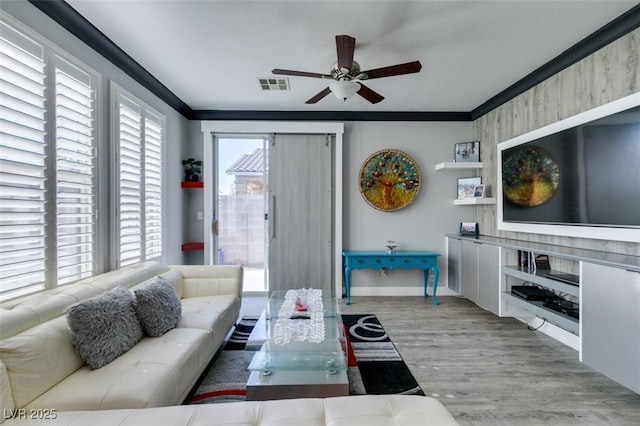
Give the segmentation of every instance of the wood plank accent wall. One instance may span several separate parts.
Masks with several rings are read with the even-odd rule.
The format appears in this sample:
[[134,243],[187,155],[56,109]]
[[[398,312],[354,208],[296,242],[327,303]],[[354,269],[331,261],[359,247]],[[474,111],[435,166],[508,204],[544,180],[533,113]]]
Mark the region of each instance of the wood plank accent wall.
[[[615,100],[640,91],[640,29],[636,29],[586,58],[546,80],[524,93],[474,121],[473,126],[474,139],[481,141],[481,159],[485,162],[485,166],[481,171],[483,182],[491,185],[491,191],[495,191],[497,187],[497,144],[517,136]],[[640,255],[640,243],[619,242],[501,231],[496,230],[496,205],[474,207],[475,220],[479,223],[481,234],[524,240],[565,245],[590,249]],[[495,192],[491,192],[490,196],[499,196]],[[564,269],[575,269],[575,265]]]

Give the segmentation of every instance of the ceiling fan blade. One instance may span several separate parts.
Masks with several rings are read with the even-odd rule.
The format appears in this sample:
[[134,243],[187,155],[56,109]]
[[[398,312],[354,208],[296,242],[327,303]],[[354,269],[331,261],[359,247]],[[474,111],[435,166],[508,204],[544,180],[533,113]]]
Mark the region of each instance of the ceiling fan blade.
[[407,63],[384,67],[361,72],[367,75],[366,79],[368,80],[376,78],[388,77],[392,76],[416,73],[420,71],[422,67],[419,61],[416,61]]
[[322,91],[317,94],[305,102],[307,104],[314,104],[325,97],[326,96],[331,93],[329,86]]
[[278,75],[282,75],[297,76],[304,77],[323,78],[327,78],[332,79],[332,76],[327,74],[315,73],[300,71],[289,70],[279,69],[273,69],[271,73]]
[[357,93],[364,98],[373,104],[375,104],[381,102],[384,98],[383,96],[369,88],[361,83],[360,82],[361,87]]
[[347,35],[337,35],[336,38],[337,55],[338,61],[338,66],[340,69],[345,68],[350,71],[353,65],[353,61],[355,46],[355,38],[351,37]]

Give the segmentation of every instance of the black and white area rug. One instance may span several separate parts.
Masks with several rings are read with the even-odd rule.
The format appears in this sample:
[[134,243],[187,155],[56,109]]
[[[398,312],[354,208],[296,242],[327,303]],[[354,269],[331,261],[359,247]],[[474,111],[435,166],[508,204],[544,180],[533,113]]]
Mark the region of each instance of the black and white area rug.
[[[425,395],[375,315],[342,315],[347,341],[346,350],[349,362],[348,373],[351,395],[374,394],[404,394]],[[245,368],[244,350],[246,341],[257,321],[255,317],[243,317],[197,388],[186,403],[195,404],[225,402],[245,400],[246,394],[246,382],[250,374]]]
[[342,315],[342,319],[346,329],[349,342],[355,356],[358,372],[361,378],[363,388],[361,391],[353,382],[358,378],[349,376],[352,394],[403,394],[424,395],[424,393],[375,315]]

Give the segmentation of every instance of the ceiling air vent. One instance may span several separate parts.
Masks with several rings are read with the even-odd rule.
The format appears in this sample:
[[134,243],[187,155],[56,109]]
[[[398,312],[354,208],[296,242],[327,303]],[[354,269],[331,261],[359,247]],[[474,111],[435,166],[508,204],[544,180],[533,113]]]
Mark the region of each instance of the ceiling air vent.
[[288,79],[284,78],[258,78],[260,86],[263,90],[272,91],[276,91],[289,90]]

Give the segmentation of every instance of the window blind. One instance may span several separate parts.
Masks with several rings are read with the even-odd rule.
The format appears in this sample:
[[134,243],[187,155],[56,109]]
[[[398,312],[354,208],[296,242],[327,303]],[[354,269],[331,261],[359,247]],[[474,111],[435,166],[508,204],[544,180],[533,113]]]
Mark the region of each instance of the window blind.
[[141,169],[142,163],[142,116],[139,105],[123,96],[119,96],[118,104],[119,152],[118,156],[119,178],[119,218],[118,222],[119,232],[119,265],[124,266],[142,261],[142,173]]
[[4,299],[45,288],[46,282],[47,244],[46,213],[46,120],[45,93],[46,75],[43,46],[25,36],[3,22],[0,22],[0,233],[0,298]]
[[2,300],[48,288],[59,286],[94,274],[96,270],[96,230],[95,163],[96,159],[95,138],[95,121],[96,77],[60,56],[54,48],[38,41],[37,35],[29,36],[4,19],[0,24],[0,294]]
[[95,215],[94,168],[95,157],[94,116],[94,93],[91,76],[61,58],[57,58],[55,71],[56,121],[56,207],[57,272],[58,286],[92,275],[94,268],[96,219]]
[[162,180],[165,119],[140,101],[114,86],[114,97],[116,101],[118,136],[117,150],[118,154],[118,173],[119,189],[115,200],[118,207],[117,226],[119,235],[117,267],[153,259],[162,261],[163,249],[163,191]]
[[151,113],[147,113],[145,119],[145,152],[144,181],[145,203],[145,259],[149,260],[162,256],[162,163],[163,120]]

